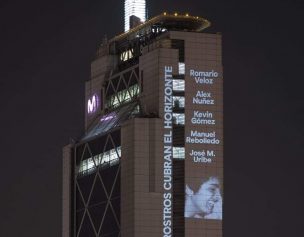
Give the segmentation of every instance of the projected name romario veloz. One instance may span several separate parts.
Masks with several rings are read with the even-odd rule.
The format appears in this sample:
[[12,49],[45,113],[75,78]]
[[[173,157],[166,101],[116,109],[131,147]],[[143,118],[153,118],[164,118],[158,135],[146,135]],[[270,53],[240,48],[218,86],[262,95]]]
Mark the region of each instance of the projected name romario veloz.
[[165,66],[164,71],[164,131],[164,161],[163,165],[164,179],[163,188],[164,186],[163,201],[163,237],[172,237],[172,149],[173,151],[172,144],[172,138],[173,138],[172,134],[173,98],[173,93],[172,66]]

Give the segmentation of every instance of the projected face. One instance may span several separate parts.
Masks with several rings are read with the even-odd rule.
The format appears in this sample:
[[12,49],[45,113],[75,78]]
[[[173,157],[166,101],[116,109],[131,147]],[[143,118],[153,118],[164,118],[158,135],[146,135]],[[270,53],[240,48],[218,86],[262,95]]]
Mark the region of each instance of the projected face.
[[201,184],[196,192],[193,191],[189,185],[186,185],[186,189],[185,212],[185,217],[188,218],[216,219],[221,220],[222,218],[222,198],[220,192],[220,187],[218,178],[214,177],[210,177],[209,179]]

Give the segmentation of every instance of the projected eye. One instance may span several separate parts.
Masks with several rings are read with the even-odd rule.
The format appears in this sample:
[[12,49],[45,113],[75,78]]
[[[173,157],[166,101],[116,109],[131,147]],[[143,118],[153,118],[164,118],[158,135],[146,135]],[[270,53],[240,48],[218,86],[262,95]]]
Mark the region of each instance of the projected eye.
[[215,193],[213,192],[217,192],[216,191],[219,187],[217,185],[213,185],[209,187],[208,190],[209,191]]
[[216,190],[216,188],[215,187],[212,187],[208,188],[208,191],[213,192],[217,191]]

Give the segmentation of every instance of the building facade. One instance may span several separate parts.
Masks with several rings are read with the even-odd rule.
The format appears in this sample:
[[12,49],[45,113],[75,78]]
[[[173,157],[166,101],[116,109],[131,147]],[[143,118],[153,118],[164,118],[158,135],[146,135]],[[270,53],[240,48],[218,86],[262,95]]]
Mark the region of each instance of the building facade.
[[85,133],[81,139],[65,147],[63,151],[63,237],[114,237],[185,236],[222,237],[223,179],[223,79],[221,35],[204,31],[211,24],[203,18],[164,13],[102,44],[97,51],[96,59],[91,63],[91,78],[86,83],[85,94],[86,98]]

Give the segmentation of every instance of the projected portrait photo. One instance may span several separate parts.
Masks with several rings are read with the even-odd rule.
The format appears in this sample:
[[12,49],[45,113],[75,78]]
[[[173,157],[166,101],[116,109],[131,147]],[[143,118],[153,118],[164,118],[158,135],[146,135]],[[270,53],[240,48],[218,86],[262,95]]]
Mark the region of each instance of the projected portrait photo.
[[186,184],[185,191],[185,218],[211,219],[216,220],[222,220],[222,199],[219,179],[216,177],[208,177],[210,178],[193,181],[194,182]]

